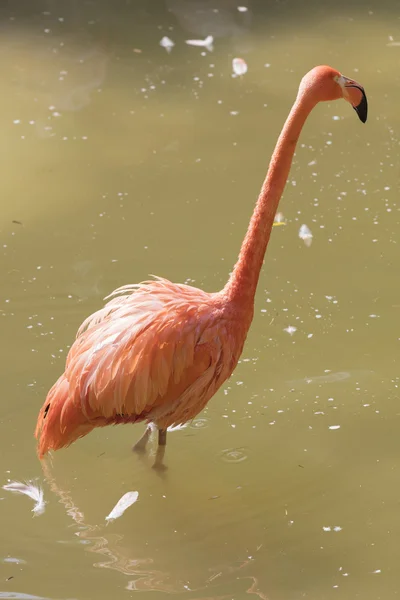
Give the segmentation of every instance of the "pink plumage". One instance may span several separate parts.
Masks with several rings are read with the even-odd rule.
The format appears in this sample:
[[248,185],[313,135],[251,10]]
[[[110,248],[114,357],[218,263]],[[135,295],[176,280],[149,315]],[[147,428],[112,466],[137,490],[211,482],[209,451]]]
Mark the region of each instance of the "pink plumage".
[[248,330],[224,302],[222,293],[209,294],[188,285],[174,284],[158,277],[157,280],[118,289],[112,294],[113,298],[101,309],[88,318],[79,329],[77,337],[68,354],[65,371],[50,391],[39,416],[36,435],[40,434],[39,455],[43,456],[49,449],[57,449],[68,445],[95,427],[111,424],[145,421],[154,422],[162,429],[187,422],[199,413],[223,382],[229,377],[236,365]]

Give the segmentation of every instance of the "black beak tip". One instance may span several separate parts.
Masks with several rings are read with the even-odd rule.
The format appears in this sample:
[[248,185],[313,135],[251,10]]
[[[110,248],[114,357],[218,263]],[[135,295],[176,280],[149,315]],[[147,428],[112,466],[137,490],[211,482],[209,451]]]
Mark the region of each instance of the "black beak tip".
[[353,107],[357,113],[358,116],[362,123],[364,123],[367,121],[368,111],[368,104],[366,96],[364,91],[362,89],[362,99],[361,101],[357,106]]

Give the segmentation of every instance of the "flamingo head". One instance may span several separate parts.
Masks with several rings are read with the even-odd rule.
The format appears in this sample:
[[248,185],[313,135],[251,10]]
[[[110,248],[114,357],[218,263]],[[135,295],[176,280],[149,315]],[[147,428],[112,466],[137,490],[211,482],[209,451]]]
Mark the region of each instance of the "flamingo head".
[[367,121],[368,105],[366,95],[363,87],[354,80],[344,76],[338,71],[328,66],[317,66],[304,76],[300,85],[299,92],[303,95],[312,96],[313,100],[317,102],[324,101],[330,101],[342,98],[350,103],[363,123]]

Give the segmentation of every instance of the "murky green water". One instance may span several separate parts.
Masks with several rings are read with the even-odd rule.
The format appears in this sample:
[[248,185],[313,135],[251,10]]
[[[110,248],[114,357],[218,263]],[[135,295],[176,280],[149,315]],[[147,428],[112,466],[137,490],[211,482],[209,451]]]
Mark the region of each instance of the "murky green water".
[[[32,519],[32,500],[0,490],[0,598],[95,599],[178,596],[190,599],[241,599],[252,593],[267,600],[312,599],[391,599],[398,595],[399,484],[398,323],[399,307],[398,107],[400,51],[399,12],[396,2],[245,3],[248,10],[241,13],[234,1],[76,2],[9,2],[0,9],[1,129],[0,291],[2,390],[0,405],[0,482],[38,478],[44,488],[46,511]],[[150,468],[151,457],[140,460],[129,451],[143,428],[128,426],[97,431],[52,458],[44,472],[36,456],[33,429],[46,392],[63,369],[66,353],[83,318],[101,306],[103,297],[119,285],[141,281],[153,273],[213,291],[222,287],[236,258],[273,147],[303,74],[317,63],[327,63],[365,84],[370,105],[369,121],[364,127],[344,102],[317,107],[304,131],[281,206],[288,225],[274,228],[258,290],[254,322],[240,363],[232,378],[191,426],[170,435],[166,458],[169,469],[161,478]],[[139,502],[107,527],[105,517],[125,492],[139,490]],[[215,35],[213,52],[187,45],[184,40]],[[231,77],[232,57],[245,58],[249,72],[241,79]],[[308,249],[297,235],[303,222],[313,231],[313,243]],[[158,43],[165,34],[176,43],[169,55]]]

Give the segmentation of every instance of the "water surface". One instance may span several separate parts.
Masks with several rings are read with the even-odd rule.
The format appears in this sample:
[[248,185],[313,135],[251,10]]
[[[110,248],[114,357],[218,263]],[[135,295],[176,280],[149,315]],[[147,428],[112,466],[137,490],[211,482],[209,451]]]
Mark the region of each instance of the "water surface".
[[[267,600],[393,598],[398,594],[399,483],[398,330],[398,173],[399,85],[398,8],[396,2],[248,2],[244,13],[232,1],[72,2],[9,2],[0,11],[2,159],[0,230],[2,398],[0,402],[0,466],[3,482],[37,478],[44,488],[46,512],[32,519],[32,500],[0,490],[1,598],[94,599],[160,597],[239,599],[251,594]],[[140,460],[129,451],[142,428],[123,426],[94,432],[41,466],[35,454],[34,425],[46,392],[63,369],[66,354],[81,320],[102,305],[102,298],[120,285],[141,281],[153,273],[213,291],[223,287],[238,252],[272,149],[304,73],[317,63],[327,63],[365,84],[371,110],[365,127],[345,102],[319,105],[305,127],[280,208],[287,224],[274,229],[258,288],[254,321],[240,364],[229,381],[191,425],[170,435],[166,458],[168,470],[161,478],[150,468],[152,457]],[[107,527],[105,517],[125,492],[139,490],[139,501]],[[213,52],[185,45],[185,40],[212,35],[215,39]],[[232,58],[245,58],[249,72],[242,78],[231,78]],[[314,241],[308,249],[297,235],[302,223],[311,229]],[[176,43],[169,54],[158,43],[166,35]]]

